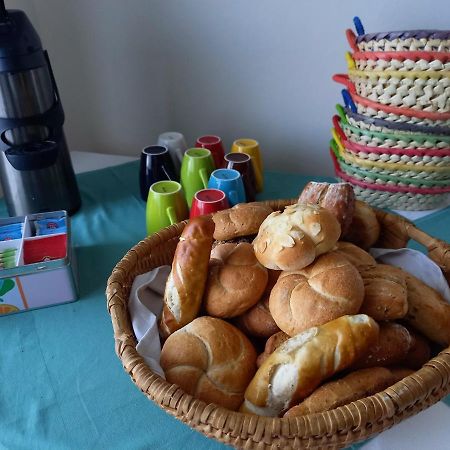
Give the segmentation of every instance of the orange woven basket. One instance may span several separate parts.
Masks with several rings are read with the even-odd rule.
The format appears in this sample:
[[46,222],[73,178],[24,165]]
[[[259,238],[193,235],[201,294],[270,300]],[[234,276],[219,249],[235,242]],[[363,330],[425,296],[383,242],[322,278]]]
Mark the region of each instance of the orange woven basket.
[[[150,369],[136,350],[136,342],[127,307],[131,286],[135,277],[162,265],[171,263],[178,240],[186,221],[166,228],[142,241],[132,248],[115,267],[107,283],[107,303],[113,326],[116,352],[125,370],[137,386],[147,397],[176,418],[209,437],[238,448],[253,449],[324,448],[328,449],[341,448],[373,436],[430,406],[450,393],[450,347],[424,365],[421,369],[380,393],[329,411],[293,418],[271,418],[234,412],[213,404],[208,404],[187,394],[176,385],[168,383]],[[393,248],[405,247],[411,238],[427,248],[429,257],[439,265],[448,280],[450,280],[450,245],[428,235],[400,216],[378,211],[377,216],[382,229],[378,247]],[[264,201],[276,211],[297,200]]]

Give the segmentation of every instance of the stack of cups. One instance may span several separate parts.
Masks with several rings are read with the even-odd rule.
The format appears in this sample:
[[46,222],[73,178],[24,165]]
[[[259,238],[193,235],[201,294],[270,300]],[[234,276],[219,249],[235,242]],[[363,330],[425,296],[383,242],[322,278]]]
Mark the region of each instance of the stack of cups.
[[140,173],[141,195],[147,202],[146,220],[148,235],[156,232],[165,227],[183,220],[229,208],[239,203],[254,201],[256,192],[260,192],[263,188],[262,159],[257,141],[250,139],[239,139],[234,142],[230,153],[225,155],[221,138],[213,135],[202,136],[197,139],[195,147],[187,148],[183,135],[175,132],[168,132],[159,136],[158,145],[146,147],[142,152]]
[[360,19],[354,18],[358,37],[351,30],[347,30],[347,37],[353,53],[347,53],[348,75],[337,74],[332,78],[346,87],[342,92],[344,105],[337,105],[338,114],[334,117],[330,152],[333,159],[337,176],[353,185],[357,197],[376,206],[404,210],[422,210],[438,208],[448,204],[450,188],[450,31],[432,31],[422,30],[365,34]]

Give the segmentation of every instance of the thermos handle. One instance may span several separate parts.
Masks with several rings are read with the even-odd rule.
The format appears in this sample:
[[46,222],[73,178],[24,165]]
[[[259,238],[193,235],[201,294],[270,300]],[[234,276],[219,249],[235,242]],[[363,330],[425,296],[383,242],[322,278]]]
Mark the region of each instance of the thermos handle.
[[4,151],[6,157],[12,166],[17,170],[21,171],[42,169],[50,166],[54,164],[58,156],[59,147],[57,143],[52,141],[43,141],[45,142],[27,144],[20,146],[11,147]]
[[175,209],[173,206],[169,206],[166,210],[167,214],[171,224],[172,225],[178,222],[178,220]]

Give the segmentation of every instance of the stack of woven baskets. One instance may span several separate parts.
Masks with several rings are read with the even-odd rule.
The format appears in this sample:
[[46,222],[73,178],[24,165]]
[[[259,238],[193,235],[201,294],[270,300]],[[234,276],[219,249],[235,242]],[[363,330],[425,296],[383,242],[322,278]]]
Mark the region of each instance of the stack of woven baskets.
[[358,37],[350,30],[346,30],[352,53],[347,53],[348,75],[334,75],[333,80],[346,85],[342,93],[345,106],[337,105],[338,115],[334,116],[330,150],[338,178],[351,183],[358,198],[379,207],[407,210],[428,210],[448,205],[450,197],[450,31],[427,31],[423,30],[366,34],[359,19],[354,19]]

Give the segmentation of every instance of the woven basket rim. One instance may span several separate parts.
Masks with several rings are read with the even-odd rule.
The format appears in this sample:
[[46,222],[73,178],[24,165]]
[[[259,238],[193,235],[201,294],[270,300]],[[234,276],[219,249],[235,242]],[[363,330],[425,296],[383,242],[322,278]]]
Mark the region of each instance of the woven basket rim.
[[[143,273],[153,268],[141,266],[152,249],[180,235],[187,221],[166,228],[133,246],[114,268],[108,280],[106,293],[108,310],[111,315],[117,354],[125,369],[139,389],[150,399],[164,410],[203,434],[225,443],[240,447],[276,449],[281,445],[304,445],[310,448],[325,445],[336,448],[364,439],[379,432],[437,402],[450,391],[450,346],[428,362],[419,370],[384,391],[330,411],[296,418],[270,418],[250,415],[232,411],[194,398],[161,378],[148,367],[136,350],[136,341],[128,314],[127,303],[132,280],[125,281],[128,273]],[[405,220],[410,237],[429,245],[448,245],[429,236]],[[296,199],[261,202],[277,209],[295,203]]]
[[[353,111],[348,107],[344,107],[339,105],[342,109],[342,113],[338,108],[337,111],[339,116],[343,119],[349,121],[350,118],[358,122],[362,122],[368,125],[373,125],[377,127],[390,129],[393,132],[398,131],[422,134],[445,135],[450,135],[450,127],[447,127],[439,125],[435,126],[411,124],[410,123],[389,121],[389,120],[367,116]],[[340,115],[344,113],[344,116]]]

